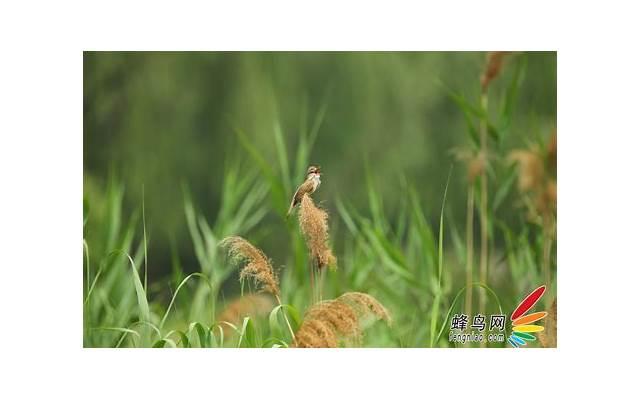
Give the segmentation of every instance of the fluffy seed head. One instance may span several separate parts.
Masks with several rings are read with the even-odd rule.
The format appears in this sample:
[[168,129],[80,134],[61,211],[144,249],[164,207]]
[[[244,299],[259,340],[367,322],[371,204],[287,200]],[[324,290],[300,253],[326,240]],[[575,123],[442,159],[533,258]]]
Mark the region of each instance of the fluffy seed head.
[[543,161],[537,151],[533,150],[514,150],[508,155],[508,160],[517,164],[519,170],[518,177],[518,183],[520,191],[525,192],[533,190],[540,187],[544,174],[544,166]]
[[551,226],[556,212],[557,200],[556,167],[557,152],[556,147],[557,141],[555,131],[548,143],[545,147],[537,146],[527,149],[517,150],[512,151],[508,157],[508,161],[516,164],[518,168],[518,186],[523,195],[528,199],[530,205],[528,205],[531,216],[535,217],[537,216],[542,217],[543,224]]
[[501,70],[503,65],[504,57],[509,53],[502,51],[498,51],[496,52],[488,52],[487,57],[486,66],[482,76],[481,81],[482,91],[486,92],[490,83],[497,77]]
[[389,324],[391,323],[391,317],[389,313],[383,305],[379,301],[369,294],[358,292],[349,292],[340,296],[337,300],[351,306],[357,312],[360,317],[368,315],[372,315],[377,319],[381,319],[385,321]]
[[224,238],[220,243],[221,246],[228,249],[228,253],[231,259],[239,264],[245,263],[240,272],[240,279],[253,278],[255,283],[264,291],[272,294],[278,297],[279,293],[278,279],[270,262],[262,251],[254,246],[246,240],[238,236]]
[[329,238],[328,229],[328,214],[323,210],[315,206],[314,202],[308,194],[304,194],[301,201],[299,215],[299,224],[309,251],[312,258],[320,269],[326,266],[335,267],[337,263],[337,259],[331,250],[328,245]]
[[324,321],[317,319],[305,320],[296,335],[297,347],[308,348],[338,348],[338,339],[335,331],[331,330],[329,326]]
[[305,317],[311,320],[319,320],[324,322],[329,326],[332,331],[341,336],[350,337],[357,337],[359,333],[358,317],[354,310],[346,304],[336,300],[327,300],[319,303],[312,307],[307,313]]
[[342,342],[349,344],[356,344],[360,343],[363,320],[369,318],[376,320],[384,320],[390,324],[390,317],[388,311],[374,298],[366,293],[351,292],[346,293],[334,300],[324,301],[314,305],[307,311],[303,322],[295,336],[298,347],[337,347]]
[[[274,297],[263,294],[248,294],[238,298],[229,303],[217,317],[217,322],[227,322],[237,326],[242,323],[243,319],[248,316],[252,318],[262,317],[268,315],[275,305],[273,298]],[[230,335],[232,328],[225,324],[221,324],[226,337]]]

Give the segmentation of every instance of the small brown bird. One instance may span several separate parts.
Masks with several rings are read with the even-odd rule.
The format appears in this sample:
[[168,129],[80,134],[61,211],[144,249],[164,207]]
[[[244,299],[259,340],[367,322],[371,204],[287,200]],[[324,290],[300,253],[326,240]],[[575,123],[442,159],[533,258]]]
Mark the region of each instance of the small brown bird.
[[321,182],[320,177],[321,174],[319,166],[310,166],[307,171],[306,179],[298,188],[295,193],[291,202],[290,207],[287,213],[287,218],[292,211],[301,201],[304,194],[311,194],[315,192],[319,186]]

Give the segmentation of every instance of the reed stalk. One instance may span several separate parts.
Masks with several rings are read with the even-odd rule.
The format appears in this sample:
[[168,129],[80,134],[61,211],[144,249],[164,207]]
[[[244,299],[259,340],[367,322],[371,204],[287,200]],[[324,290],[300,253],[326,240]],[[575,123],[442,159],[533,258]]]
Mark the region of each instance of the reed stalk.
[[277,301],[281,311],[284,318],[292,339],[294,346],[297,346],[297,343],[296,338],[289,320],[284,309],[283,304],[281,300],[279,295],[275,295],[276,301]]
[[467,206],[466,237],[466,282],[465,305],[465,314],[471,316],[472,311],[473,275],[474,238],[473,226],[474,214],[474,203],[475,195],[473,182],[470,182],[468,187]]
[[316,271],[315,263],[312,257],[310,257],[308,263],[309,267],[310,283],[311,304],[315,304],[316,302],[316,295],[315,274],[315,269]]
[[[480,282],[486,285],[488,284],[488,211],[487,207],[488,201],[488,180],[486,168],[482,169],[480,177],[480,268]],[[487,118],[488,112],[488,93],[485,88],[481,96],[481,109],[485,116],[481,119],[480,128],[480,143],[481,147],[480,152],[485,158],[488,153],[487,144],[487,138],[488,122]],[[480,312],[484,314],[486,305],[486,296],[483,292],[480,297]],[[483,341],[483,348],[485,344]]]

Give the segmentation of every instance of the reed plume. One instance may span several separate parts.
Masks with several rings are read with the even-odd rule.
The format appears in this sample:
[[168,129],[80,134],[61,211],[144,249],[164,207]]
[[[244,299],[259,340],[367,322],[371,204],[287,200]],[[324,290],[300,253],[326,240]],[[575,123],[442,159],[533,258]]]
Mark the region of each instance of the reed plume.
[[346,304],[336,300],[329,300],[318,303],[307,312],[305,319],[312,321],[322,321],[331,331],[340,336],[357,338],[359,335],[358,316],[352,308]]
[[481,77],[481,87],[483,92],[487,91],[490,84],[499,74],[501,72],[505,56],[510,52],[498,51],[488,52],[487,56],[485,69]]
[[386,321],[389,325],[391,322],[391,317],[389,313],[383,305],[379,301],[369,294],[358,292],[348,292],[337,298],[337,301],[345,303],[351,306],[356,311],[360,318],[366,316],[371,316]]
[[342,343],[349,345],[360,343],[363,327],[368,320],[385,320],[389,325],[391,321],[389,313],[375,298],[365,293],[351,292],[342,295],[334,300],[323,301],[314,305],[306,312],[305,317],[296,335],[297,347],[316,348],[323,347],[336,348]]
[[328,245],[329,240],[328,227],[328,214],[323,209],[316,207],[313,201],[309,195],[305,194],[301,201],[299,215],[299,223],[312,259],[316,264],[317,269],[321,269],[326,266],[335,267],[337,263],[337,259]]
[[304,322],[296,335],[297,347],[306,348],[338,348],[338,339],[336,334],[323,320],[313,319]]
[[557,139],[555,131],[551,136],[546,146],[534,146],[527,149],[514,150],[508,155],[508,160],[518,166],[518,190],[523,194],[526,205],[529,210],[531,219],[547,227],[552,226],[555,219],[557,199],[556,172],[557,152],[556,148]]
[[518,165],[518,187],[521,192],[526,192],[536,190],[542,183],[544,172],[544,164],[542,158],[535,149],[528,149],[526,150],[515,150],[510,153],[508,157],[508,160]]
[[[227,322],[237,326],[242,323],[244,317],[258,318],[268,315],[275,305],[273,298],[264,294],[250,294],[239,297],[228,304],[220,313],[216,319],[219,322]],[[228,336],[231,328],[225,324],[220,324],[226,337]]]
[[270,261],[262,251],[243,238],[236,236],[232,236],[224,239],[220,242],[221,246],[228,249],[228,253],[231,259],[239,264],[245,263],[244,267],[241,268],[240,279],[253,278],[255,283],[261,290],[272,294],[279,297],[279,287],[278,280]]
[[[280,293],[278,280],[270,261],[262,251],[254,246],[246,240],[238,236],[233,236],[223,239],[220,243],[221,246],[228,249],[229,257],[239,264],[244,262],[245,264],[240,273],[240,279],[253,278],[255,285],[263,291],[272,294],[276,299],[278,304],[282,307],[282,302],[280,298]],[[283,309],[282,311],[283,315],[294,344],[296,340],[289,320]]]

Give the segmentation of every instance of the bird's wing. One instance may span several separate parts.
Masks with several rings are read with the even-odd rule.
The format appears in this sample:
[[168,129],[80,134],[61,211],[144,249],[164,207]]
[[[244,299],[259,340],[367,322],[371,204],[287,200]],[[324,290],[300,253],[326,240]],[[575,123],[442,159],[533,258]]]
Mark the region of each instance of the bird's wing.
[[294,203],[297,204],[302,200],[302,196],[306,193],[309,193],[313,191],[313,182],[311,179],[307,180],[302,184],[300,186],[296,192],[294,196]]
[[307,180],[301,184],[296,191],[292,199],[288,213],[289,214],[290,214],[293,208],[298,204],[299,204],[302,199],[302,196],[306,193],[310,193],[313,189],[313,184],[312,180]]

